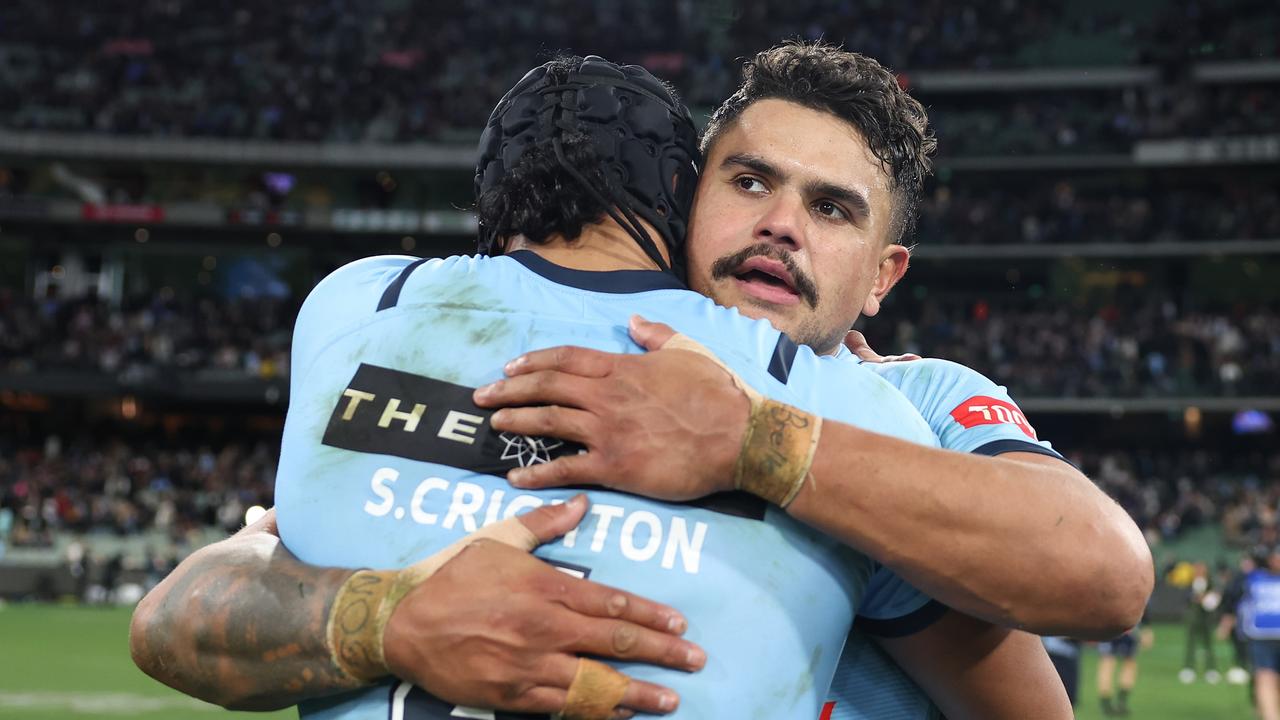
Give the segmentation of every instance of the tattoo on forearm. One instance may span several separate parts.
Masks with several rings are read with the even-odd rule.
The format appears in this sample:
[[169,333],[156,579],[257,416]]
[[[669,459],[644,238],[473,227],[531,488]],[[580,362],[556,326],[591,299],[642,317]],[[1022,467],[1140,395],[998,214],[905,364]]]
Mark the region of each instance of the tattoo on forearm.
[[192,558],[152,592],[163,593],[145,612],[158,616],[139,618],[150,631],[140,644],[139,664],[165,683],[192,695],[221,704],[250,708],[279,707],[361,686],[361,682],[340,671],[331,658],[325,640],[326,623],[335,593],[352,571],[305,566],[278,545],[264,566],[261,556],[253,553],[250,560],[237,560],[231,550]]

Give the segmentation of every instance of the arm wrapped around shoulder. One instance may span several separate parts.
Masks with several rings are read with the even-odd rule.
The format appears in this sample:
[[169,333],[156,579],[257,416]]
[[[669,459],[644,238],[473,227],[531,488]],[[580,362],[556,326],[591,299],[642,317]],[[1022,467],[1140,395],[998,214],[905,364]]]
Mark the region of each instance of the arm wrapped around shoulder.
[[516,516],[506,520],[484,527],[427,558],[405,569],[383,571],[361,570],[349,577],[339,590],[332,605],[327,624],[327,641],[334,664],[353,678],[368,682],[391,674],[384,653],[384,635],[388,621],[399,602],[413,589],[425,581],[468,546],[480,540],[492,540],[530,552],[540,544],[537,538]]

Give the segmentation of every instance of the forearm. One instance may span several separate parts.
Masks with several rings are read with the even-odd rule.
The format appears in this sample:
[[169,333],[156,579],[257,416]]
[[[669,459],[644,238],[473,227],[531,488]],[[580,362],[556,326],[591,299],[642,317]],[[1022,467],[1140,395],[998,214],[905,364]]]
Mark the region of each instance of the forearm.
[[826,422],[808,482],[788,510],[794,517],[867,553],[934,598],[955,609],[996,623],[1041,633],[1090,638],[1112,637],[1137,623],[1154,580],[1144,538],[1123,510],[1074,468],[1055,459],[1032,456],[1033,460],[994,458],[922,447],[838,423]]
[[189,695],[233,709],[269,710],[291,706],[305,699],[323,696],[362,685],[336,668],[326,645],[326,623],[335,594],[352,570],[307,566],[294,557],[275,535],[273,514],[234,536],[192,554],[146,596],[135,611],[130,630],[131,651],[137,666],[154,678]]
[[921,686],[949,720],[1022,720],[1026,718],[1048,720],[1073,718],[1073,712],[1063,684],[1038,637],[1023,632],[995,626],[951,611],[931,627],[916,635],[879,642],[889,654]]

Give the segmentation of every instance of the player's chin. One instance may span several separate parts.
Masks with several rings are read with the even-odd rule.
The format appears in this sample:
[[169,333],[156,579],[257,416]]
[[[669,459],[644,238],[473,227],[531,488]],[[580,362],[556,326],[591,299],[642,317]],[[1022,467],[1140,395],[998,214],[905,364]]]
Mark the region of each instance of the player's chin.
[[781,305],[748,295],[739,298],[734,304],[742,314],[753,319],[766,320],[779,330],[790,333],[804,319],[804,308],[794,305]]

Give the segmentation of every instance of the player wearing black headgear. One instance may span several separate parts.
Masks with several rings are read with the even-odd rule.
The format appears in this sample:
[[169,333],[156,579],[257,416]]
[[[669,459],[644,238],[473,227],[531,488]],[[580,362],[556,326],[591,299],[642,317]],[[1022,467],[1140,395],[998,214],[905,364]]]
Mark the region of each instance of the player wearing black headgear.
[[[537,244],[552,234],[576,238],[583,226],[609,216],[633,238],[660,269],[682,274],[684,241],[695,188],[698,158],[697,133],[689,112],[670,87],[639,66],[615,64],[594,56],[556,59],[532,70],[499,101],[481,136],[475,186],[480,224],[478,250],[482,255],[502,252],[501,239],[520,235]],[[641,221],[657,230],[673,262],[669,265]],[[567,193],[570,186],[586,192]]]

